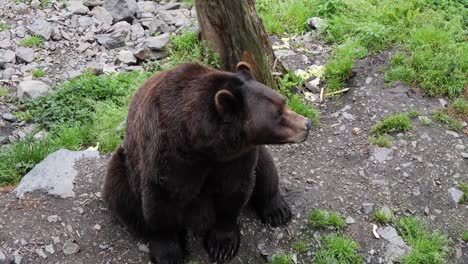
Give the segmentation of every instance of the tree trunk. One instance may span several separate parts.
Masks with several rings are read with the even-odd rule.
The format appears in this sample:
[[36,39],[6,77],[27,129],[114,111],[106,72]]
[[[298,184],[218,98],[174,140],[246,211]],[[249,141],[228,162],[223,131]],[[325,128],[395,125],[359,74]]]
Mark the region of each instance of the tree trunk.
[[235,71],[236,64],[241,61],[247,61],[251,66],[256,80],[274,89],[278,88],[277,83],[271,72],[274,71],[285,72],[281,63],[277,62],[271,46],[268,40],[268,36],[261,20],[256,13],[254,0],[195,0],[195,4],[198,20],[202,33],[204,39],[210,48],[220,56],[220,65],[223,70],[230,71]]

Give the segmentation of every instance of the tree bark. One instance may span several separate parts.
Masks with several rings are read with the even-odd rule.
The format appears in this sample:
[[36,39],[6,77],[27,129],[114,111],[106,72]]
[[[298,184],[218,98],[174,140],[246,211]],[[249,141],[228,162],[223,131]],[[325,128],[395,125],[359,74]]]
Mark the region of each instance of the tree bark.
[[220,63],[221,69],[228,71],[235,71],[236,64],[241,61],[248,62],[251,66],[256,80],[274,89],[278,88],[277,82],[273,76],[272,71],[285,72],[281,63],[277,62],[272,48],[268,40],[268,36],[261,20],[258,16],[255,9],[255,0],[195,0],[195,5],[197,12],[197,16],[203,38],[214,52],[218,53],[220,57]]

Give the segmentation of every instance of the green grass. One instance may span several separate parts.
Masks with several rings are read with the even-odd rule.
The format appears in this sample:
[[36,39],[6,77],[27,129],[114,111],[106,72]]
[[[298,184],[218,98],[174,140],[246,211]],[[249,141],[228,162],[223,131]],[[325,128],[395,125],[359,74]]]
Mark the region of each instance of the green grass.
[[462,183],[464,182],[458,184],[460,185],[458,185],[459,189],[463,192],[463,196],[461,197],[459,202],[462,203],[467,203],[468,205],[468,183]]
[[468,230],[464,231],[462,239],[466,242],[468,242]]
[[309,249],[309,248],[308,244],[304,241],[297,241],[293,243],[292,248],[295,252],[300,253],[304,253],[308,251]]
[[390,148],[392,144],[390,139],[384,135],[377,135],[379,136],[369,138],[369,141],[371,144],[376,145],[380,147]]
[[462,120],[468,121],[468,101],[462,98],[458,98],[460,99],[456,99],[451,105],[449,109],[449,113],[450,113],[457,118],[461,119]]
[[371,133],[378,136],[381,135],[398,132],[403,132],[407,131],[412,128],[411,120],[410,119],[407,114],[396,113],[398,114],[393,114],[386,117],[381,121],[374,125],[371,129]]
[[54,93],[46,97],[42,97],[32,101],[23,101],[19,107],[25,111],[20,111],[15,115],[38,124],[49,131],[49,135],[41,140],[35,140],[30,137],[23,141],[19,141],[6,148],[0,149],[0,186],[15,184],[35,165],[51,153],[62,148],[73,150],[85,149],[89,146],[95,146],[98,142],[100,152],[109,152],[115,149],[122,140],[123,132],[123,127],[119,127],[126,116],[128,104],[132,93],[139,85],[152,74],[148,72],[132,72],[113,75],[96,76],[85,74],[77,77],[65,84]]
[[0,89],[0,96],[7,96],[8,94],[8,89],[4,87],[3,87],[1,88]]
[[345,221],[343,217],[337,213],[335,212],[331,212],[321,209],[313,209],[309,214],[309,224],[313,226],[314,227],[332,227],[338,229],[342,229],[345,225]]
[[424,263],[430,264],[447,263],[447,259],[449,254],[445,248],[448,244],[448,238],[443,234],[438,231],[431,232],[427,224],[421,219],[413,216],[409,216],[398,220],[396,223],[398,231],[403,238],[412,248],[411,253],[402,259],[402,263],[407,264],[420,264]]
[[2,22],[0,22],[0,31],[7,30],[10,28],[10,25],[6,23]]
[[431,120],[427,118],[428,119],[421,119],[418,121],[422,124],[420,125],[427,126],[428,126],[432,124],[432,121]]
[[317,1],[311,0],[256,0],[256,8],[259,15],[263,21],[267,31],[272,34],[295,33],[304,32],[307,28],[306,21],[315,14],[315,9],[317,5]]
[[375,221],[379,224],[386,224],[392,221],[392,217],[387,214],[386,212],[381,209],[374,211],[374,217]]
[[456,130],[454,131],[461,130],[463,127],[462,123],[458,120],[452,117],[443,110],[437,110],[432,113],[432,119],[440,123],[447,125],[452,130]]
[[379,52],[392,46],[397,46],[401,52],[397,53],[392,59],[391,67],[386,76],[386,80],[390,82],[400,80],[408,84],[419,86],[429,95],[433,96],[446,95],[454,97],[460,96],[468,83],[468,43],[466,39],[466,27],[468,19],[468,11],[462,1],[438,0],[383,0],[379,1],[371,0],[258,0],[257,9],[264,22],[268,32],[275,34],[290,33],[298,33],[304,31],[306,18],[317,16],[325,19],[323,34],[324,39],[335,46],[334,53],[326,64],[325,77],[328,83],[328,91],[334,91],[344,88],[349,77],[355,60],[368,54]]
[[364,263],[363,259],[358,253],[359,247],[357,243],[350,238],[344,235],[340,234],[331,234],[323,237],[323,248],[314,254],[314,263],[317,264],[332,264],[330,263],[357,264]]
[[293,257],[289,254],[275,254],[272,259],[269,263],[272,264],[291,264],[293,263],[292,258]]
[[44,39],[40,36],[33,35],[35,36],[31,36],[21,39],[18,44],[18,45],[24,47],[40,47],[44,41]]
[[39,78],[45,76],[45,71],[42,69],[36,69],[32,70],[32,76],[35,78]]
[[419,117],[421,114],[420,112],[415,109],[410,109],[412,110],[408,111],[408,117],[410,117],[412,119]]

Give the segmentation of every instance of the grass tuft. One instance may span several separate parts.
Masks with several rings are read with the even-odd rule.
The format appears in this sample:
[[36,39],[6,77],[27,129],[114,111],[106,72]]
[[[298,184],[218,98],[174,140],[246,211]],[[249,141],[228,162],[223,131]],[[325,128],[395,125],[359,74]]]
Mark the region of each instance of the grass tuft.
[[8,94],[8,89],[6,87],[2,87],[1,89],[0,87],[0,96],[7,96]]
[[308,251],[309,249],[309,247],[307,243],[303,241],[296,241],[292,246],[292,248],[295,252],[300,253],[304,253]]
[[408,113],[408,117],[410,117],[412,119],[419,117],[421,114],[420,112],[415,109],[411,109]]
[[4,30],[6,30],[10,29],[10,25],[6,23],[2,22],[0,22],[0,32]]
[[371,137],[369,140],[370,143],[376,145],[380,147],[390,148],[392,144],[391,140],[387,137],[384,135],[379,135],[375,137]]
[[387,214],[386,212],[381,209],[374,211],[374,217],[375,221],[379,224],[386,224],[392,221],[392,217]]
[[468,230],[464,231],[462,239],[466,242],[468,242]]
[[335,212],[331,212],[321,209],[313,209],[309,214],[309,224],[313,226],[314,227],[332,227],[338,229],[342,229],[345,225],[345,221],[343,217],[337,213]]
[[463,196],[461,197],[459,202],[462,203],[467,203],[468,205],[468,183],[462,183],[464,182],[458,184],[460,185],[458,185],[459,189],[463,192]]
[[341,263],[358,264],[363,263],[363,259],[358,253],[359,247],[357,243],[350,238],[344,235],[338,234],[331,234],[323,237],[323,248],[315,253],[314,258],[314,264],[320,264]]
[[44,41],[44,40],[41,36],[33,35],[35,36],[31,36],[21,39],[18,45],[24,47],[40,47]]
[[459,98],[454,101],[448,110],[451,115],[454,116],[459,119],[463,120],[468,121],[468,101],[462,98]]
[[269,263],[274,264],[291,264],[293,263],[292,258],[293,257],[289,254],[275,254],[272,259]]
[[448,245],[448,238],[438,231],[432,232],[429,229],[427,224],[417,217],[412,216],[408,216],[397,221],[396,225],[400,234],[403,238],[412,248],[411,253],[403,258],[402,262],[406,264],[433,263],[447,263],[447,258],[449,254],[444,248]]
[[32,76],[35,78],[39,78],[45,76],[45,71],[42,69],[34,69],[32,72]]
[[386,117],[381,121],[376,124],[372,127],[371,132],[374,135],[380,135],[398,132],[403,132],[407,131],[412,128],[411,120],[410,119],[407,114],[405,114],[397,113]]
[[447,114],[444,110],[439,110],[432,113],[432,118],[436,121],[440,123],[448,125],[451,130],[456,130],[454,131],[460,130],[464,127],[463,126],[461,122]]

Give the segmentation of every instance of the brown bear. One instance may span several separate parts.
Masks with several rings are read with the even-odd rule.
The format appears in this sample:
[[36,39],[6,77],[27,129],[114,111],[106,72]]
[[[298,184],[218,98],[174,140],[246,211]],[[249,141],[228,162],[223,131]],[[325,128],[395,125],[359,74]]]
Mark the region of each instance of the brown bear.
[[295,113],[287,107],[285,98],[272,89],[254,80],[248,63],[240,62],[235,73],[219,71],[194,63],[180,65],[170,70],[158,73],[149,79],[136,91],[129,108],[124,142],[112,156],[104,183],[104,198],[111,212],[129,229],[150,242],[150,259],[156,263],[183,263],[186,255],[186,230],[202,230],[205,249],[212,261],[226,261],[236,255],[239,247],[240,237],[238,218],[244,206],[250,201],[263,222],[275,226],[286,224],[292,217],[290,209],[279,191],[278,182],[278,173],[273,160],[265,145],[270,144],[298,143],[306,140],[311,126],[310,120]]

